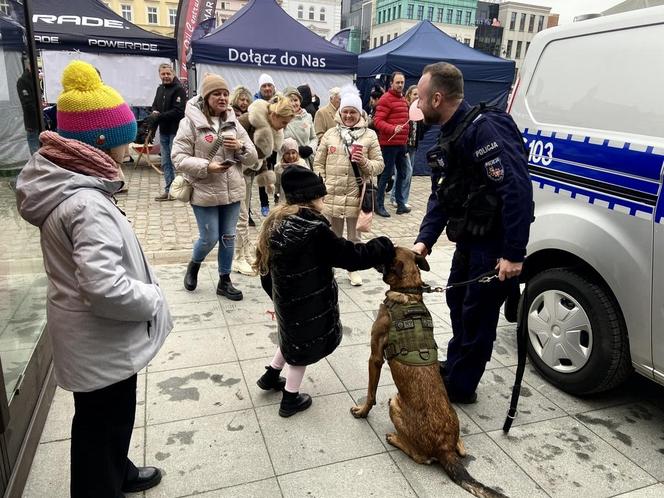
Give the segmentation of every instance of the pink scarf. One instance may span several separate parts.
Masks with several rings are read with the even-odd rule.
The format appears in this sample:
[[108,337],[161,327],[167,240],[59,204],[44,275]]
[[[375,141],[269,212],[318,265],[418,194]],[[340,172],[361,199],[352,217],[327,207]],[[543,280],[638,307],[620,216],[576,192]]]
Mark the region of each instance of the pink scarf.
[[102,178],[113,181],[120,181],[118,166],[112,158],[100,150],[77,140],[64,138],[52,131],[45,131],[40,134],[41,147],[38,152],[43,156],[64,169],[85,175]]

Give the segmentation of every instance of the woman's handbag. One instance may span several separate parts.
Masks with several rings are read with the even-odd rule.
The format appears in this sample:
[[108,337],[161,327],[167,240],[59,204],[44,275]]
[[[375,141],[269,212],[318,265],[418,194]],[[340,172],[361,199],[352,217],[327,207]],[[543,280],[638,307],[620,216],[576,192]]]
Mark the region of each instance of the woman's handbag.
[[376,191],[375,187],[371,181],[364,181],[361,192],[361,203],[356,226],[356,231],[362,233],[370,232],[372,227],[373,213],[375,205],[375,197]]
[[193,190],[192,184],[182,175],[177,175],[173,181],[170,187],[170,194],[178,200],[184,202],[190,202]]

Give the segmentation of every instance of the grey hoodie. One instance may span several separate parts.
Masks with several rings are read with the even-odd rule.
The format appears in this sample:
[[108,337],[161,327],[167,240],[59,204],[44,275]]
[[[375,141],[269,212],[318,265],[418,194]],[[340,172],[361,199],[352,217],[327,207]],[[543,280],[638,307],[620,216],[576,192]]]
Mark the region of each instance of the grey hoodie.
[[115,205],[111,195],[122,187],[122,181],[110,181],[65,170],[36,152],[17,178],[17,206],[22,217],[40,229],[42,253],[48,280],[47,303],[47,329],[52,339],[56,380],[62,388],[76,392],[85,392],[97,390],[127,378],[141,370],[155,356],[172,327],[172,319],[167,304],[128,220]]

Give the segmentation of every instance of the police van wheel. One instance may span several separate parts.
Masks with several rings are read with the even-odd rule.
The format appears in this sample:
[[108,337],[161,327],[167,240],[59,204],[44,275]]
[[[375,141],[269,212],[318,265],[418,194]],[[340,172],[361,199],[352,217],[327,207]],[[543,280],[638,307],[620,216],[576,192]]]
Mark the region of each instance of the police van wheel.
[[568,269],[557,268],[544,271],[536,275],[529,281],[527,293],[528,327],[528,351],[531,359],[538,370],[549,382],[566,392],[579,395],[605,391],[623,382],[632,371],[626,328],[617,304],[611,295],[601,286],[580,274]]

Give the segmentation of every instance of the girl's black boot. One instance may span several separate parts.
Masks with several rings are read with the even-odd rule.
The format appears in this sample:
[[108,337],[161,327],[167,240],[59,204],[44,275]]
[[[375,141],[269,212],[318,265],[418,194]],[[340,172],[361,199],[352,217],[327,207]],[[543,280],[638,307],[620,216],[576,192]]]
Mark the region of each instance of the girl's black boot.
[[280,417],[289,417],[301,411],[308,409],[312,403],[312,399],[308,394],[296,392],[295,394],[284,390],[279,412]]
[[258,387],[264,390],[273,390],[282,391],[284,388],[286,383],[286,379],[280,376],[281,369],[276,369],[270,366],[266,366],[266,372],[261,376],[257,382]]

